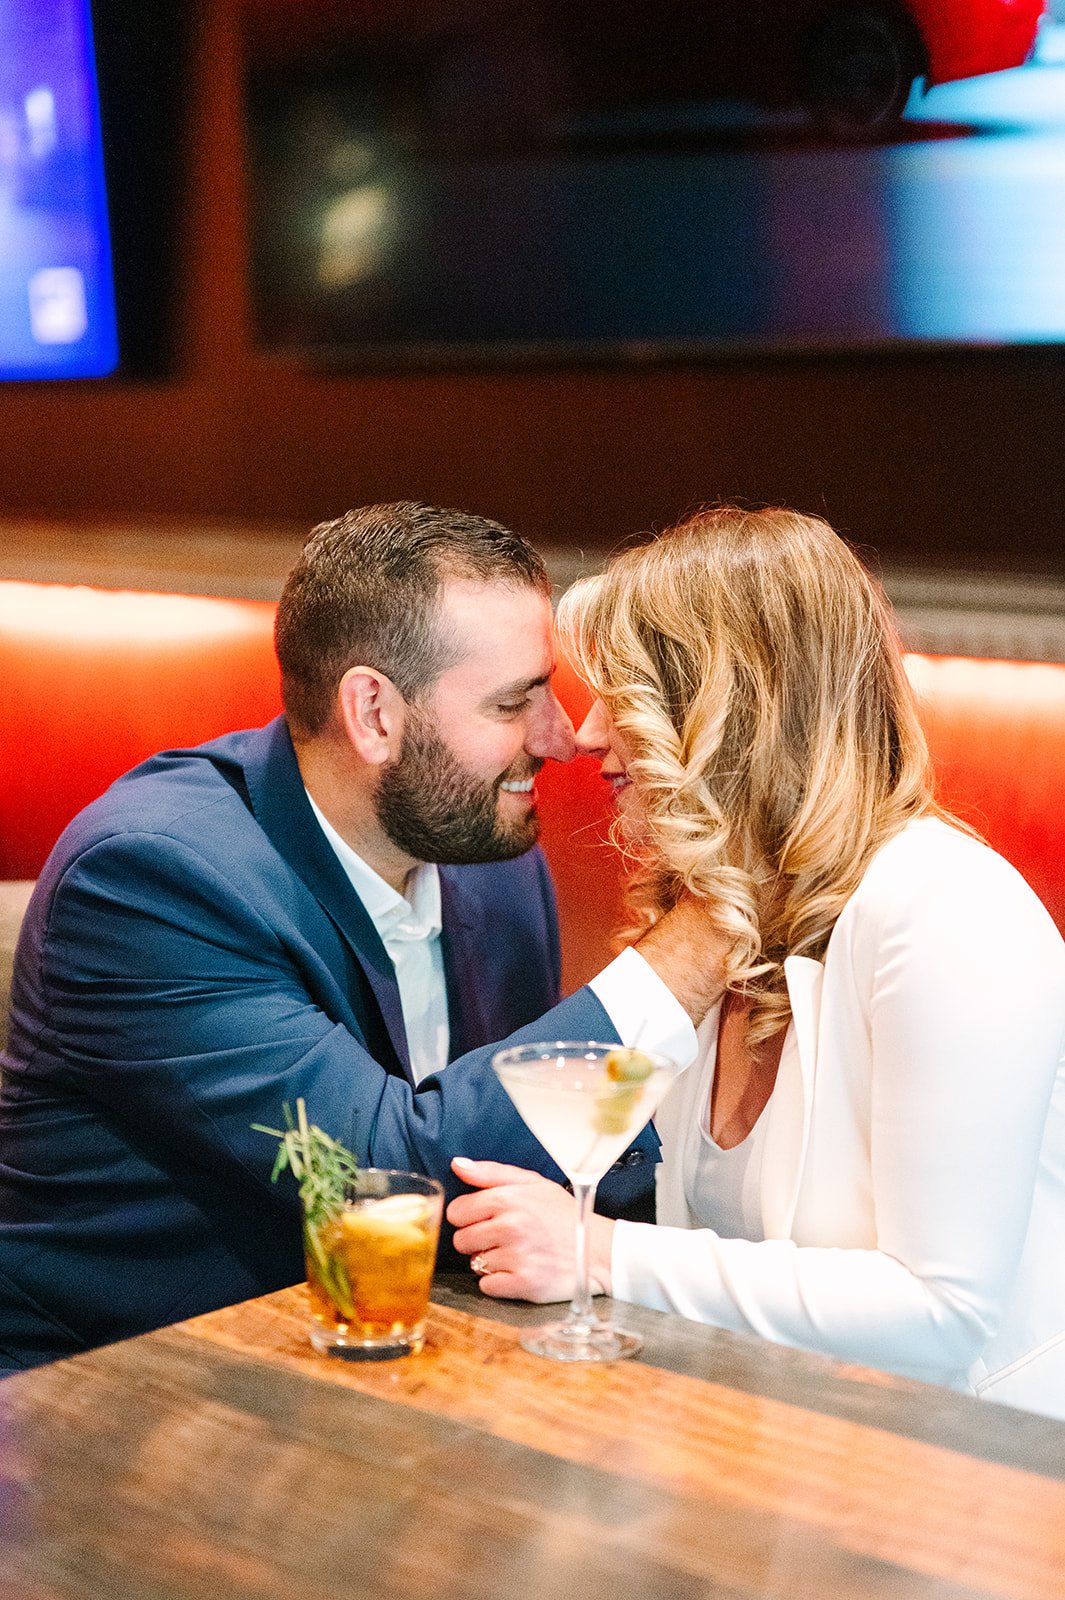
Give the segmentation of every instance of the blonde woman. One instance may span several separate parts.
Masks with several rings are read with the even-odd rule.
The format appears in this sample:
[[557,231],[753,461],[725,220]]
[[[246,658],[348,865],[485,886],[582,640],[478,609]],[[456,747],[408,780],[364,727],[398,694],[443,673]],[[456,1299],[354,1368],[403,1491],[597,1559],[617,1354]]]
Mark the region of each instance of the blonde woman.
[[[1043,907],[1015,870],[936,806],[923,738],[886,601],[851,551],[825,523],[792,512],[708,510],[577,585],[561,602],[559,628],[598,698],[577,737],[616,791],[621,846],[640,861],[633,882],[634,936],[684,895],[696,896],[708,918],[707,961],[720,967],[721,997],[689,1040],[692,1063],[662,1107],[657,1226],[595,1219],[591,1252],[598,1287],[623,1299],[1065,1417],[1065,946]],[[458,1248],[479,1256],[487,1295],[561,1299],[572,1287],[572,1201],[563,1189],[512,1167],[460,1162],[456,1169],[473,1190],[451,1204]]]

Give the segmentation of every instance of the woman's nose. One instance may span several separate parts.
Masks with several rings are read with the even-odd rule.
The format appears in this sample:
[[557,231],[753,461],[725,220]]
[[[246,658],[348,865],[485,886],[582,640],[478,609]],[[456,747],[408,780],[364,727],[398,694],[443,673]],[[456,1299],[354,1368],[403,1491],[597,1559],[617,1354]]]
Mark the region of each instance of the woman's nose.
[[598,756],[604,756],[609,747],[610,719],[602,699],[597,699],[582,723],[575,736],[576,749],[579,754]]

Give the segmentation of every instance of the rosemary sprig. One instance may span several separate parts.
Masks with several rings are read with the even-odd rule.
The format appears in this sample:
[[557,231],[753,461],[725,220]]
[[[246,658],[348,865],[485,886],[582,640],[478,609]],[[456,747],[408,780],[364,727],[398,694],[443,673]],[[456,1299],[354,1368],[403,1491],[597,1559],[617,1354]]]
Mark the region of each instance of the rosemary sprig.
[[315,1224],[334,1215],[343,1203],[346,1187],[358,1174],[358,1164],[354,1154],[316,1125],[309,1124],[304,1099],[296,1100],[297,1118],[294,1123],[288,1104],[283,1107],[286,1129],[282,1131],[254,1123],[253,1130],[275,1137],[280,1142],[271,1177],[274,1183],[287,1168],[299,1183],[299,1191],[307,1219]]
[[295,1122],[288,1104],[283,1107],[286,1128],[281,1130],[258,1124],[252,1124],[252,1129],[280,1140],[270,1180],[275,1183],[285,1170],[289,1170],[298,1183],[304,1218],[304,1237],[307,1254],[321,1285],[345,1318],[354,1316],[352,1290],[343,1260],[324,1249],[318,1229],[338,1215],[344,1205],[346,1186],[358,1175],[357,1159],[349,1150],[318,1127],[308,1122],[304,1099],[297,1098]]

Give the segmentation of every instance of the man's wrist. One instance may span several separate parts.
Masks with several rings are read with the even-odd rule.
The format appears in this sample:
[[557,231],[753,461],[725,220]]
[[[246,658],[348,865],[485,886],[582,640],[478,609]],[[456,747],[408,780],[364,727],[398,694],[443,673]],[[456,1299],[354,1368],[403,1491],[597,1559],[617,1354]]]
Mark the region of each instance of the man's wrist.
[[684,1067],[694,1058],[697,1048],[696,1034],[689,1015],[635,947],[628,947],[589,982],[589,987],[604,1008],[621,1043],[666,1056]]
[[724,991],[723,942],[703,902],[687,895],[642,936],[634,947],[674,996],[697,1027]]

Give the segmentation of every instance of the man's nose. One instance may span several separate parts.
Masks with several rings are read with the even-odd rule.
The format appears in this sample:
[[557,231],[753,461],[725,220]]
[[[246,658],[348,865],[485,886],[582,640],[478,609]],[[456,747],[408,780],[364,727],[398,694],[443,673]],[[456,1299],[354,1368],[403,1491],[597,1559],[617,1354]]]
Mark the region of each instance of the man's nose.
[[575,736],[572,722],[553,692],[549,689],[530,726],[526,747],[528,753],[542,759],[550,759],[562,762],[569,762],[576,753]]

